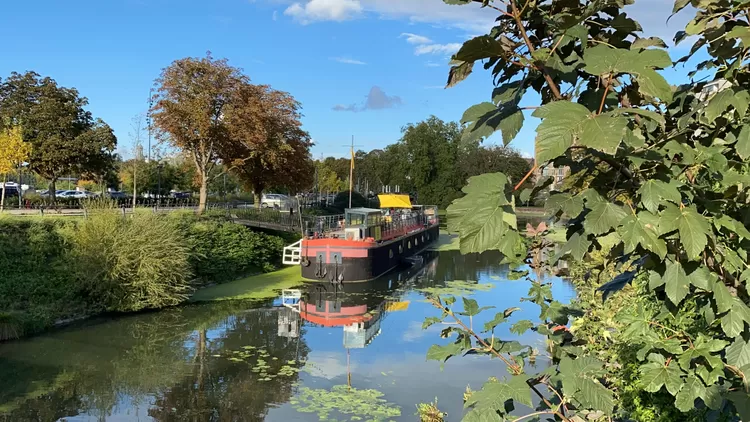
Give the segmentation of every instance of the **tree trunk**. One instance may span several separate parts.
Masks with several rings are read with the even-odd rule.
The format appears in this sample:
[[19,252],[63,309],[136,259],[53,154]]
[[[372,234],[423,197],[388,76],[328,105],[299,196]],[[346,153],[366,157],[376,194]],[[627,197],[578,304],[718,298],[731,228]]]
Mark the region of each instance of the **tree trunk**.
[[253,196],[254,200],[254,205],[256,209],[260,209],[261,207],[262,196],[261,193],[256,191]]
[[208,174],[204,169],[201,173],[201,182],[199,198],[198,214],[202,214],[205,210],[207,202],[207,194]]
[[56,201],[56,194],[55,196],[56,190],[56,179],[52,178],[50,183],[49,186],[49,190],[48,194],[50,198],[51,203],[54,205]]
[[2,189],[2,193],[0,193],[0,212],[4,212],[5,194],[5,184],[7,180],[7,174],[4,174],[3,177]]
[[136,206],[137,202],[137,157],[135,158],[133,168],[134,172],[133,177],[134,175],[133,184],[133,199],[132,203],[133,207],[133,211],[135,211]]

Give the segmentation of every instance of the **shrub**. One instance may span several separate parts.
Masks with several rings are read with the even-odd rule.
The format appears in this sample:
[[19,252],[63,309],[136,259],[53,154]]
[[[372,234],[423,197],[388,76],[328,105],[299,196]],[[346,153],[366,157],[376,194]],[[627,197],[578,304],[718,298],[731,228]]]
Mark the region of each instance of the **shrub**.
[[[341,211],[349,207],[349,191],[338,193],[334,199],[333,207]],[[351,205],[353,208],[362,207],[368,207],[368,201],[364,196],[357,192],[352,192],[352,198]]]
[[164,216],[148,212],[136,213],[130,218],[123,218],[115,211],[104,210],[94,212],[90,217],[78,224],[77,229],[72,235],[74,245],[73,254],[76,260],[75,271],[82,288],[107,310],[124,312],[177,305],[186,299],[192,275],[189,260],[190,252],[174,221]]
[[185,230],[187,238],[192,250],[190,261],[199,283],[218,282],[226,281],[255,272],[267,272],[276,269],[280,263],[284,242],[280,237],[268,235],[250,230],[242,226],[216,218],[204,218],[191,220]]
[[57,320],[69,318],[87,313],[86,305],[79,299],[79,291],[70,281],[69,262],[66,255],[66,242],[59,229],[72,223],[56,220],[49,220],[0,218],[0,311],[3,315],[0,322],[7,337],[15,337],[40,330],[52,324]]

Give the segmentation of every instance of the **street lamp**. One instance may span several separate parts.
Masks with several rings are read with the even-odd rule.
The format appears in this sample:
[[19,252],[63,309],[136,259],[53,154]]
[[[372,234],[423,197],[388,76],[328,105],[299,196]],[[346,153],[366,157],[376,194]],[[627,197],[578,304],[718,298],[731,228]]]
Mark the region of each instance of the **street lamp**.
[[226,179],[227,175],[226,172],[224,172],[223,177],[223,200],[225,204],[225,208],[227,206],[226,191]]
[[161,198],[161,171],[163,167],[163,163],[160,163],[157,165],[158,175],[157,198],[157,208],[158,210],[159,206]]
[[22,196],[23,192],[22,185],[22,168],[29,165],[28,163],[19,163],[18,172],[18,199],[19,209],[23,208],[22,207]]

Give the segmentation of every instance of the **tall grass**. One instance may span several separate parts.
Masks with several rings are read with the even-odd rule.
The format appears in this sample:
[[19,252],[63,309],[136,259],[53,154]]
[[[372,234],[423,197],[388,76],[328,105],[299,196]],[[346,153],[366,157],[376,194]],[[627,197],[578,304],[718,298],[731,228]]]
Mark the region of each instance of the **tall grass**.
[[124,217],[115,210],[105,208],[92,210],[87,219],[79,223],[70,235],[74,246],[72,250],[75,272],[83,290],[96,299],[108,311],[126,312],[177,305],[185,300],[189,292],[192,275],[189,261],[190,253],[187,243],[183,239],[174,221],[161,215],[146,211]]

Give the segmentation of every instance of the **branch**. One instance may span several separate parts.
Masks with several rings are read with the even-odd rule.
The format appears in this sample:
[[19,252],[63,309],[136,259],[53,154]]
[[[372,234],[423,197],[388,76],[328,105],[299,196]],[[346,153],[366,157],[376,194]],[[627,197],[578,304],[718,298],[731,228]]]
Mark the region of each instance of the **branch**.
[[610,73],[609,75],[606,84],[604,93],[601,100],[597,115],[601,114],[611,85],[611,79],[612,75]]
[[[509,0],[513,11],[513,17],[518,27],[524,41],[531,55],[536,50],[527,33],[521,19],[521,14],[518,9],[514,0]],[[558,86],[546,70],[543,64],[541,64],[540,69],[552,92],[556,99],[563,99]]]
[[522,416],[519,418],[514,420],[514,422],[517,422],[522,420],[528,418],[545,414],[555,414],[555,412],[549,411],[538,411],[540,412],[536,412],[526,415]]

